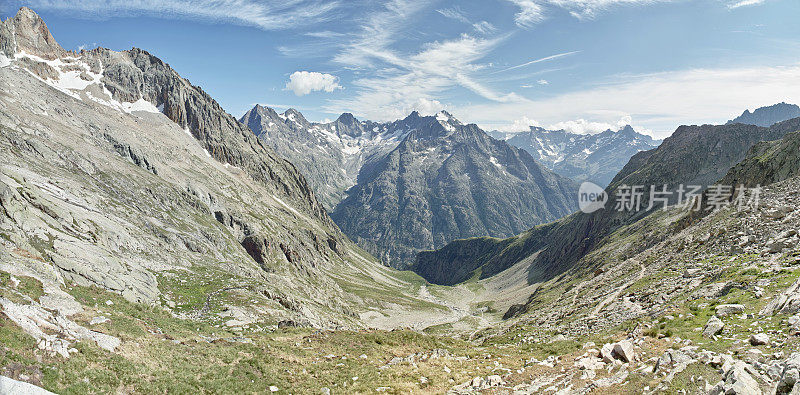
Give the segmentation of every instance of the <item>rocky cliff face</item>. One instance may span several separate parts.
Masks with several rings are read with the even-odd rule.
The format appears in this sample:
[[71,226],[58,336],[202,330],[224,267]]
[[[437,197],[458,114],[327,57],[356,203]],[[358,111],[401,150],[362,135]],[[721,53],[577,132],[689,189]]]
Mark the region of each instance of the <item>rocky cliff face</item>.
[[[129,302],[149,304],[182,318],[236,327],[257,323],[341,327],[381,326],[393,324],[373,322],[370,305],[390,307],[377,299],[389,294],[395,307],[399,298],[414,306],[416,299],[403,289],[411,285],[349,242],[332,222],[300,173],[225,111],[201,89],[190,84],[162,61],[139,48],[118,53],[104,48],[74,53],[61,50],[37,15],[24,7],[16,17],[1,22],[4,63],[0,64],[0,272],[33,278],[43,286],[41,301],[0,300],[4,313],[52,352],[62,353],[76,340],[96,341],[103,348],[114,349],[119,342],[96,334],[64,317],[79,313],[84,307],[67,291],[79,286],[120,294]],[[378,294],[363,291],[381,289]]]
[[356,184],[359,171],[364,165],[381,157],[396,147],[409,130],[404,125],[397,123],[378,123],[358,120],[351,114],[342,114],[337,120],[327,123],[312,123],[306,120],[301,113],[291,108],[281,115],[271,108],[257,105],[241,118],[241,122],[249,127],[259,139],[285,157],[290,159],[306,177],[326,208],[330,211],[344,198],[346,190]]
[[551,131],[532,126],[529,132],[515,134],[506,140],[510,144],[528,151],[535,159],[556,173],[579,182],[590,181],[605,187],[635,153],[656,148],[662,142],[636,132],[629,125],[617,131],[607,130],[599,134],[585,135],[570,133],[563,130]]
[[758,108],[752,112],[745,110],[742,115],[728,122],[729,123],[737,123],[750,124],[764,127],[768,127],[780,122],[795,118],[800,117],[800,108],[796,105],[782,102],[777,104]]
[[503,142],[491,138],[475,125],[464,125],[444,111],[435,116],[423,117],[414,113],[402,121],[411,131],[395,149],[383,158],[362,168],[357,184],[331,214],[335,222],[355,241],[394,267],[406,267],[413,263],[415,254],[420,250],[440,247],[454,239],[478,236],[506,236],[520,232],[534,225],[551,221],[568,214],[576,209],[576,187],[571,181],[556,175],[537,164],[530,155]]

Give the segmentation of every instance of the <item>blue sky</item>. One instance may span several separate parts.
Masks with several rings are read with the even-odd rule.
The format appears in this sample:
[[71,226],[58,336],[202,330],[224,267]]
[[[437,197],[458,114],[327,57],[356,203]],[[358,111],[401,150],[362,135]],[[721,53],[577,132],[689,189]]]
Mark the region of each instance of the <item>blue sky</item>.
[[592,133],[626,123],[661,138],[683,123],[721,123],[746,109],[781,101],[800,102],[800,0],[483,0],[479,1],[413,0],[374,1],[316,0],[161,0],[50,0],[10,1],[0,5],[3,18],[12,16],[20,5],[28,5],[44,18],[57,40],[67,49],[102,47],[123,50],[135,46],[149,51],[164,60],[193,83],[201,86],[237,117],[256,103],[301,110],[310,120],[334,119],[340,112],[352,112],[362,119],[395,120],[416,109],[429,114],[445,108],[464,122],[476,123],[487,129],[523,130],[530,124]]

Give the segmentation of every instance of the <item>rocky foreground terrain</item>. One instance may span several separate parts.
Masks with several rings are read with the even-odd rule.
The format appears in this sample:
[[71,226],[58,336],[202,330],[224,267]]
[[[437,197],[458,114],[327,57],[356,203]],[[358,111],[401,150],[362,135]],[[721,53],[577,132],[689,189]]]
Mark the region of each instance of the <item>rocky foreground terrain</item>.
[[[102,49],[73,53],[62,50],[33,10],[25,9],[0,25],[0,393],[412,393],[599,394],[639,393],[800,394],[800,162],[797,156],[798,119],[765,128],[739,125],[684,127],[659,149],[634,156],[617,180],[671,182],[677,163],[692,163],[680,173],[691,181],[714,179],[764,185],[759,206],[730,207],[696,216],[681,206],[634,215],[598,214],[540,226],[512,239],[464,240],[450,245],[447,255],[469,266],[454,285],[432,285],[414,274],[384,267],[340,233],[298,171],[223,110],[211,98],[152,55],[140,50],[118,52]],[[573,243],[582,231],[603,230],[590,244]],[[565,249],[561,266],[552,258]],[[558,269],[543,277],[541,267]]]

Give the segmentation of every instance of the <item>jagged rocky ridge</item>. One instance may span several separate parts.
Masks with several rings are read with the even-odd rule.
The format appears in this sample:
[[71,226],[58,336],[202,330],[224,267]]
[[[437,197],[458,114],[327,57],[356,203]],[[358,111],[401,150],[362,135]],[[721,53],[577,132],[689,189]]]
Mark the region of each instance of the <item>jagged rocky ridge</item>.
[[364,166],[359,173],[358,183],[332,213],[334,220],[349,237],[393,267],[404,268],[413,263],[415,255],[420,250],[438,248],[455,239],[476,236],[505,236],[517,233],[537,224],[550,222],[576,210],[576,187],[574,183],[549,171],[536,163],[528,153],[490,137],[474,124],[464,125],[444,111],[432,116],[421,116],[415,112],[400,122],[410,131],[398,146],[382,158]]
[[528,151],[537,162],[541,163],[556,173],[579,182],[591,181],[605,188],[632,156],[641,151],[646,151],[656,147],[662,142],[636,132],[631,126],[627,125],[618,131],[608,130],[601,133],[580,135],[562,130],[553,131],[531,126],[530,131],[510,135],[506,141],[510,144]]
[[[407,268],[417,250],[438,247],[453,239],[471,236],[507,236],[533,225],[554,220],[576,209],[574,195],[567,192],[571,187],[529,159],[523,159],[519,151],[501,141],[493,141],[475,125],[464,125],[445,112],[425,117],[415,113],[401,120],[385,123],[358,120],[350,114],[342,114],[337,120],[327,123],[310,123],[298,111],[290,109],[281,114],[268,107],[257,105],[242,117],[241,122],[249,126],[263,141],[296,163],[332,211],[332,216],[345,233],[370,252],[380,256],[384,262],[397,267]],[[466,174],[470,177],[455,177]]]
[[[44,297],[27,305],[1,298],[4,313],[42,343],[42,347],[64,355],[75,340],[93,340],[106,349],[114,349],[117,341],[81,327],[67,318],[83,310],[68,292],[74,287],[95,287],[123,295],[129,301],[158,306],[181,318],[225,322],[230,326],[285,323],[323,327],[393,326],[373,310],[395,309],[396,319],[420,302],[403,288],[411,286],[352,244],[334,225],[300,173],[233,118],[200,88],[192,85],[159,59],[140,49],[118,52],[102,48],[78,53],[64,51],[52,37],[43,21],[28,8],[1,23],[0,115],[0,271],[35,278],[44,285]],[[51,328],[43,333],[31,320]],[[391,306],[380,299],[391,295]],[[195,292],[200,295],[188,298],[180,296]]]
[[396,147],[409,131],[408,126],[400,122],[386,123],[379,123],[368,121],[360,121],[347,112],[331,123],[314,123],[307,121],[299,111],[289,109],[281,114],[268,107],[257,105],[243,116],[240,121],[251,129],[261,140],[274,149],[281,155],[291,160],[305,176],[328,210],[332,211],[340,201],[344,199],[346,190],[355,185],[359,172],[367,163],[377,160]]
[[737,123],[750,124],[764,127],[768,127],[780,122],[795,118],[800,117],[800,107],[794,104],[790,104],[783,102],[773,105],[758,108],[752,112],[745,110],[741,116],[727,122],[730,123]]

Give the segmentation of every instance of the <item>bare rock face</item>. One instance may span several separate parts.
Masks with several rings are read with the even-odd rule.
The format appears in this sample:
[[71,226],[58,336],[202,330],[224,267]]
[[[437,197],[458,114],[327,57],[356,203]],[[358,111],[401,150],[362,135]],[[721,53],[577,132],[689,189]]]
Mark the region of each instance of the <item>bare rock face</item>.
[[28,383],[15,380],[0,375],[0,393],[6,394],[27,395],[53,395],[53,393]]
[[[113,340],[98,337],[59,318],[80,312],[80,303],[59,291],[65,287],[93,287],[120,295],[129,302],[182,308],[169,298],[170,290],[215,278],[225,287],[212,292],[247,294],[243,315],[254,320],[295,322],[318,327],[359,327],[379,310],[381,303],[346,292],[340,282],[373,288],[379,281],[365,271],[387,270],[342,235],[296,168],[263,143],[200,88],[192,85],[162,61],[141,49],[119,52],[101,48],[76,54],[62,51],[41,20],[25,7],[16,16],[0,23],[0,154],[0,272],[18,271],[43,283],[42,301],[21,309],[4,302],[2,307],[21,322],[37,321],[27,329],[33,335],[40,326],[58,330],[59,336],[40,336],[44,348],[63,355],[73,341],[91,339],[110,350],[116,348]],[[205,318],[216,313],[201,305],[182,310],[182,318]],[[387,271],[393,296],[404,295],[407,282],[390,279],[395,274]],[[75,304],[68,313],[55,315],[48,312]]]
[[[536,162],[527,152],[492,138],[474,124],[465,125],[444,111],[434,116],[422,116],[416,111],[401,121],[412,129],[399,145],[384,157],[361,170],[357,184],[331,214],[335,221],[349,237],[393,267],[407,268],[415,263],[418,252],[442,247],[453,240],[481,236],[508,237],[567,215],[577,210],[577,184],[548,170]],[[432,276],[437,270],[428,270],[418,263],[413,269],[431,281],[450,281]]]
[[5,52],[6,56],[10,58],[17,52],[23,52],[49,60],[52,60],[60,57],[67,56],[67,52],[57,43],[44,22],[35,12],[26,7],[22,7],[14,18],[10,18],[0,24],[0,51]]
[[343,114],[333,122],[321,123],[308,122],[299,111],[290,108],[281,114],[268,107],[257,105],[240,118],[240,122],[248,126],[259,139],[289,160],[301,171],[328,210],[332,211],[346,195],[345,191],[355,185],[360,170],[371,162],[379,159],[388,152],[395,148],[409,131],[409,127],[400,121],[385,123],[358,120],[350,113]]

